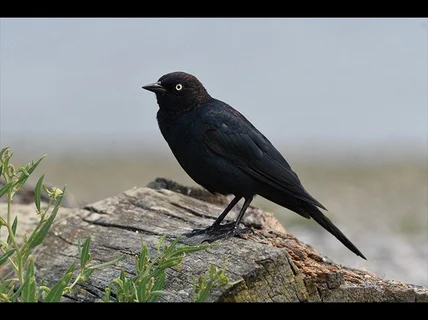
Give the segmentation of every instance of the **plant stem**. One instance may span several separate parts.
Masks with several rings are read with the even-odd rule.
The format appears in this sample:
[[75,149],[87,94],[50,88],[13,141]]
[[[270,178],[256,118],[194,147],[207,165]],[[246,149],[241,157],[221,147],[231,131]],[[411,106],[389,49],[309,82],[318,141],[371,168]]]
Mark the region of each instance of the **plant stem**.
[[71,292],[71,291],[73,288],[78,282],[81,278],[83,271],[84,270],[80,270],[79,274],[71,285],[66,288]]
[[16,264],[12,263],[16,271],[20,284],[24,283],[23,282],[23,275],[22,256],[20,250],[20,248],[16,241],[16,239],[14,233],[12,229],[11,208],[12,204],[12,189],[11,187],[8,191],[8,199],[7,220],[7,227],[12,244],[15,249],[16,257]]
[[40,216],[40,220],[36,226],[33,232],[38,232],[39,230],[43,225],[46,220],[46,218],[45,217],[53,202],[53,201],[51,198],[45,210],[40,209],[42,210],[41,211],[39,215]]

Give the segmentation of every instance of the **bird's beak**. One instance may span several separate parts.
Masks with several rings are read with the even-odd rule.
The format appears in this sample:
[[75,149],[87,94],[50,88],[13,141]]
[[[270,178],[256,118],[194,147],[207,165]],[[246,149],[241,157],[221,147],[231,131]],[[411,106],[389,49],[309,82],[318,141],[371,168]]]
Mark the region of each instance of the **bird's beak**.
[[165,92],[167,90],[159,83],[161,82],[156,82],[143,86],[142,88],[155,93],[157,94],[159,93],[161,94]]

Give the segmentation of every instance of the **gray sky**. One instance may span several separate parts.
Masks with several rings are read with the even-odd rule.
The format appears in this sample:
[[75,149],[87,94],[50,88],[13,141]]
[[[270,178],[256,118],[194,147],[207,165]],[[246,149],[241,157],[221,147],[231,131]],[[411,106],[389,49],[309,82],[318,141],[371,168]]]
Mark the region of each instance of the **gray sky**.
[[17,138],[29,141],[37,137],[40,148],[49,143],[59,146],[61,141],[100,146],[138,144],[142,146],[159,144],[160,148],[166,148],[156,123],[157,104],[154,95],[141,89],[142,85],[155,81],[165,73],[178,70],[190,72],[201,80],[212,96],[227,102],[240,111],[275,144],[343,143],[353,145],[380,144],[400,141],[426,147],[427,133],[427,59],[427,19],[148,19],[70,19],[1,19],[1,51],[0,144],[4,145]]

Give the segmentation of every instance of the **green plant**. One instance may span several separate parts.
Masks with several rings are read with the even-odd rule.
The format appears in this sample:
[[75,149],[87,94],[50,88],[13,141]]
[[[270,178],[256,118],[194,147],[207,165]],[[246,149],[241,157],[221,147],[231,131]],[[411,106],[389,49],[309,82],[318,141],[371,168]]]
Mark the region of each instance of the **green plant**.
[[[36,278],[34,258],[31,254],[38,245],[42,244],[51,227],[61,205],[66,189],[59,189],[55,187],[49,189],[43,184],[44,174],[40,177],[36,184],[34,192],[34,201],[39,221],[29,237],[25,235],[21,242],[17,240],[18,217],[13,215],[13,197],[24,185],[27,180],[45,156],[35,162],[31,162],[25,167],[20,167],[17,171],[9,162],[12,156],[9,148],[5,148],[0,151],[0,175],[4,180],[4,185],[0,189],[0,197],[7,196],[7,211],[6,218],[0,217],[0,235],[3,227],[7,231],[7,241],[0,241],[0,302],[59,302],[64,295],[71,293],[76,284],[86,281],[92,274],[94,270],[114,264],[123,259],[123,255],[111,261],[96,265],[91,264],[91,255],[89,251],[91,240],[90,236],[82,243],[78,240],[78,257],[81,265],[76,273],[76,263],[72,264],[58,281],[49,287],[44,280],[38,282]],[[168,268],[178,268],[187,253],[194,252],[208,248],[208,244],[194,246],[178,245],[179,237],[170,243],[165,242],[166,234],[158,242],[156,258],[150,257],[147,245],[142,241],[140,254],[135,256],[135,276],[130,276],[122,269],[119,277],[111,281],[105,291],[104,297],[98,301],[111,302],[151,302],[158,301],[160,297],[169,293],[163,290]],[[205,301],[212,288],[230,284],[224,270],[211,266],[208,272],[208,277],[202,274],[194,285],[194,301],[200,302]],[[46,204],[41,203],[41,196],[42,190],[48,195],[50,201]],[[12,270],[12,276],[8,274],[2,278],[2,270]]]
[[[119,277],[111,281],[110,285],[106,288],[104,298],[99,301],[108,302],[114,301],[121,302],[152,302],[156,301],[162,296],[168,294],[163,288],[166,276],[165,270],[169,268],[173,268],[180,264],[187,253],[198,251],[205,249],[209,246],[208,244],[193,246],[182,245],[178,247],[179,237],[169,244],[165,242],[166,234],[160,238],[157,248],[158,255],[155,259],[150,257],[147,245],[142,241],[140,254],[135,256],[135,276],[128,276],[123,269]],[[113,299],[112,292],[115,297]]]
[[[29,237],[25,235],[23,241],[19,242],[16,236],[18,225],[18,216],[12,217],[12,201],[14,196],[24,185],[27,180],[45,156],[41,156],[37,162],[31,162],[25,167],[20,167],[17,171],[9,162],[12,156],[9,148],[3,148],[0,152],[0,175],[4,180],[4,184],[0,191],[0,197],[5,195],[7,199],[7,211],[6,218],[0,217],[0,233],[3,227],[7,232],[7,241],[0,241],[0,270],[10,267],[13,271],[13,275],[0,280],[0,302],[29,302],[42,301],[51,302],[60,301],[63,295],[70,292],[77,283],[86,280],[95,269],[113,264],[124,257],[120,257],[110,262],[98,265],[91,265],[89,252],[90,238],[86,239],[83,244],[79,244],[80,271],[71,283],[75,269],[75,264],[71,265],[65,273],[52,287],[48,287],[43,281],[37,285],[34,264],[34,259],[31,255],[34,249],[42,243],[49,231],[61,205],[66,188],[60,189],[54,187],[49,189],[43,184],[44,174],[40,178],[35,186],[34,195],[34,201],[39,221]],[[42,205],[41,200],[42,189],[46,192],[50,200],[47,205]]]
[[194,281],[193,290],[194,295],[193,300],[195,302],[205,302],[209,294],[214,287],[220,288],[221,287],[236,284],[230,282],[228,278],[225,274],[225,268],[220,269],[213,265],[210,265],[210,267],[206,274],[199,277],[197,281]]

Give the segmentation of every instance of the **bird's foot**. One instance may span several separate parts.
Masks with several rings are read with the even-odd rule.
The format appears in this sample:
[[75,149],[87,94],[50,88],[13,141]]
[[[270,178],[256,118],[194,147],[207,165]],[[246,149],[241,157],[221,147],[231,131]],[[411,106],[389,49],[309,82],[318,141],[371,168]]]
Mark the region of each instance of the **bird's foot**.
[[203,229],[195,229],[190,232],[191,233],[185,234],[191,236],[203,234],[212,235],[224,231],[222,232],[226,232],[234,228],[234,226],[235,222],[231,222],[229,223],[228,223],[220,225],[216,225],[214,224],[207,228]]
[[225,224],[221,225],[213,225],[205,229],[195,229],[189,233],[183,235],[190,237],[201,237],[201,243],[206,242],[210,243],[221,239],[225,239],[248,232],[251,228],[245,228],[241,229],[235,228],[235,222]]

